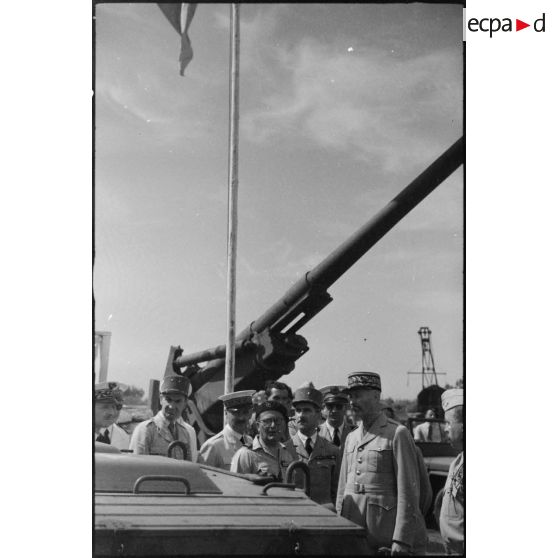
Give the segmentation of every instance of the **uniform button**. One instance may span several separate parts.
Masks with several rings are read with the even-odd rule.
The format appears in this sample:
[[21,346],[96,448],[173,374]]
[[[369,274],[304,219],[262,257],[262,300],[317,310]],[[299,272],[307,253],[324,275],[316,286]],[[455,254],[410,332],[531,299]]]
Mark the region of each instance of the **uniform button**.
[[356,475],[360,475],[360,471],[358,469],[356,472]]
[[358,463],[362,463],[362,458],[359,458],[357,461]]
[[363,448],[361,447],[359,447],[357,451],[359,451],[359,452],[363,451]]

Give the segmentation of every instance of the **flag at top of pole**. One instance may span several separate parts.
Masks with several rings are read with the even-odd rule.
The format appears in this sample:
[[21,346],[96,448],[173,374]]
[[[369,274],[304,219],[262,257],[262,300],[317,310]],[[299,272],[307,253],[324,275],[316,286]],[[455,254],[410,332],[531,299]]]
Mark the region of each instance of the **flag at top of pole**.
[[[225,361],[224,395],[234,392],[235,364],[236,312],[236,272],[238,184],[239,107],[239,70],[240,34],[239,3],[230,3],[230,64],[229,87],[229,138],[228,219],[227,266],[227,337]],[[198,4],[179,4],[159,3],[158,5],[171,24],[181,36],[180,75],[184,75],[184,70],[193,57],[193,53],[188,35],[188,30]]]
[[188,34],[189,27],[193,18],[197,7],[197,3],[178,3],[174,4],[168,3],[157,3],[160,9],[181,37],[181,48],[179,57],[180,67],[180,74],[182,77],[187,66],[193,58],[193,51]]

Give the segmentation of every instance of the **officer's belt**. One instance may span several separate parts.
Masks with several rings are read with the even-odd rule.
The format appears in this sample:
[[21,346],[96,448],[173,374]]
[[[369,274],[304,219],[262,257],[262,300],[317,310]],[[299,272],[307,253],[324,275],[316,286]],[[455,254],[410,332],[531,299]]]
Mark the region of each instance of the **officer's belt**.
[[360,494],[376,492],[375,493],[383,492],[387,494],[393,494],[393,492],[396,487],[395,483],[385,482],[387,483],[375,483],[367,484],[354,482],[352,485],[346,485],[346,492]]

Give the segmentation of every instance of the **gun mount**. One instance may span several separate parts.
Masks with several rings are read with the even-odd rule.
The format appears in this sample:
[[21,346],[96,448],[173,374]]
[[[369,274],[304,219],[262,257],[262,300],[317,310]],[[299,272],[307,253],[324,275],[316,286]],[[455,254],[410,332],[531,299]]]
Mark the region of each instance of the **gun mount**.
[[[306,339],[296,332],[333,300],[326,290],[404,217],[463,163],[464,153],[464,141],[460,138],[381,210],[313,269],[291,286],[284,295],[238,335],[235,347],[235,390],[262,389],[267,380],[275,380],[292,371],[297,360],[309,350]],[[167,366],[166,373],[186,374],[192,383],[192,398],[199,414],[208,427],[217,433],[222,427],[222,405],[218,398],[223,392],[224,382],[225,346],[221,345],[214,348],[183,356],[181,347],[171,346]],[[197,364],[202,362],[207,363],[202,369]]]

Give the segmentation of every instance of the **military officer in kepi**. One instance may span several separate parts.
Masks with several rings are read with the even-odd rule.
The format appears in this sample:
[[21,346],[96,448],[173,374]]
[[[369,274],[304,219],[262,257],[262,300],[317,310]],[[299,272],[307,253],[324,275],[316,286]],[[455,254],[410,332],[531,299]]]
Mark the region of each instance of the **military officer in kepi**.
[[319,435],[323,437],[337,446],[343,449],[347,435],[354,428],[347,423],[345,417],[349,401],[346,386],[329,385],[319,389],[323,395],[323,412],[326,419],[324,423],[320,426]]
[[282,442],[280,442],[288,417],[287,411],[283,405],[275,401],[265,401],[256,407],[255,413],[258,426],[258,433],[250,446],[243,446],[233,455],[230,472],[258,474],[279,482],[285,482],[287,466],[295,459]]
[[189,382],[186,377],[178,375],[169,375],[164,378],[160,390],[160,400],[162,408],[155,416],[139,424],[134,430],[130,444],[130,448],[136,454],[167,455],[167,451],[170,444],[175,441],[180,441],[186,448],[174,447],[171,456],[178,459],[193,460],[192,441],[188,430],[179,420],[187,404]]
[[252,410],[252,397],[255,392],[254,390],[246,390],[220,396],[219,399],[224,403],[226,423],[222,431],[205,441],[200,450],[200,462],[229,471],[233,456],[242,446],[252,444],[252,439],[247,433],[247,429]]
[[444,490],[440,514],[440,531],[446,547],[446,551],[451,554],[464,554],[464,457],[463,448],[464,426],[464,404],[463,389],[448,389],[442,393],[441,399],[446,421],[446,433],[453,447],[460,452],[450,466],[448,475]]
[[349,395],[351,406],[361,420],[357,429],[349,433],[345,445],[340,474],[336,508],[341,515],[366,528],[368,541],[374,553],[383,548],[390,549],[392,555],[418,554],[424,551],[426,536],[425,523],[419,508],[420,487],[416,453],[414,442],[407,428],[387,418],[380,408],[381,380],[379,374],[372,372],[355,372],[348,376]]
[[[310,498],[334,511],[341,458],[341,453],[338,447],[318,434],[318,427],[321,417],[321,411],[323,400],[322,393],[310,382],[296,390],[294,394],[293,405],[295,412],[295,421],[298,431],[291,439],[295,458],[307,464],[310,472]],[[295,472],[295,482],[297,482],[298,474]]]
[[105,382],[96,384],[94,392],[95,402],[94,427],[94,440],[98,442],[109,444],[121,450],[127,450],[129,445],[129,436],[123,429],[116,424],[119,414],[123,404],[122,393],[116,382]]

